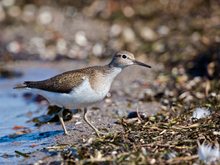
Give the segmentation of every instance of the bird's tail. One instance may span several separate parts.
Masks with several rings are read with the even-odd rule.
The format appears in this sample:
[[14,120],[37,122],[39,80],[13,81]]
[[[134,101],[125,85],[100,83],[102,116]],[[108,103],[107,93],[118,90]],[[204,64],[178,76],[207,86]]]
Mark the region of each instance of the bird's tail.
[[13,86],[13,89],[20,89],[27,88],[29,83],[31,82],[25,81],[25,82],[21,84],[17,84],[14,88]]

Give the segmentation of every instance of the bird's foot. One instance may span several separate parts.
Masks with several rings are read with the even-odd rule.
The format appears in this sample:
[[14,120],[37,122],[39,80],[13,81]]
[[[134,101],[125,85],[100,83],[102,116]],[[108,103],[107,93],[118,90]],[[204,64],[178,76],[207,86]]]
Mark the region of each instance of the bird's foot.
[[99,131],[100,130],[96,130],[95,132],[98,137],[102,137],[108,135],[108,133]]
[[70,134],[66,129],[63,134],[66,135],[70,135]]

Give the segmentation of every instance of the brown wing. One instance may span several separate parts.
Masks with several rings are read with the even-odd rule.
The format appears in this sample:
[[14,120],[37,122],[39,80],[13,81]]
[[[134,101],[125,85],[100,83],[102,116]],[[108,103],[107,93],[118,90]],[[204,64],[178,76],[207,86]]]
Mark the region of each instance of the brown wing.
[[34,88],[48,91],[60,93],[67,93],[71,92],[73,88],[79,85],[83,82],[84,79],[82,78],[86,76],[84,72],[79,71],[81,70],[76,70],[74,71],[69,71],[58,75],[49,79],[44,80],[42,81],[28,81],[24,82],[25,87]]

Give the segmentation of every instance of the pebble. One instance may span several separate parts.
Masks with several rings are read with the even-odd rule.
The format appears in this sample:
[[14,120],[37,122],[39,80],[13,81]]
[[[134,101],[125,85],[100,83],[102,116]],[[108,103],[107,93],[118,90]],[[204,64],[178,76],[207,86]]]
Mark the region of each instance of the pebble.
[[2,0],[1,2],[4,7],[9,7],[13,5],[14,5],[15,1],[16,0]]
[[86,36],[84,31],[78,31],[75,35],[75,42],[80,46],[86,46],[88,41],[87,40]]
[[0,21],[4,21],[6,17],[6,14],[2,6],[0,4]]
[[47,25],[51,23],[53,19],[53,18],[52,14],[50,10],[52,10],[48,7],[42,7],[41,9],[40,7],[38,18],[38,22],[43,25]]
[[65,55],[67,52],[67,46],[66,39],[65,41],[62,37],[61,39],[58,39],[56,45],[56,50],[58,54]]
[[13,42],[10,42],[7,46],[8,51],[12,53],[19,53],[21,49],[21,45],[16,41],[11,41]]
[[83,123],[79,121],[75,123],[75,125],[79,125]]
[[158,28],[158,32],[161,36],[165,36],[169,34],[170,30],[167,26],[163,25]]
[[158,52],[156,53],[161,53],[165,51],[165,46],[163,42],[159,41],[157,42],[155,42],[152,46],[153,51]]
[[[127,116],[128,119],[135,118],[139,117],[138,116],[137,112],[135,111],[131,111],[133,112],[129,112],[129,114]],[[147,118],[147,114],[142,112],[139,112],[139,114],[141,118],[142,119],[146,119]]]
[[197,119],[205,118],[211,115],[211,113],[209,109],[205,108],[196,108],[193,113],[192,118]]
[[117,37],[121,34],[122,30],[122,27],[121,26],[117,24],[113,24],[110,28],[110,36],[113,37]]
[[192,33],[191,38],[193,42],[197,42],[201,39],[201,35],[197,32],[193,32],[193,35]]
[[25,5],[23,9],[23,12],[21,18],[23,21],[28,23],[35,20],[37,10],[36,6],[32,4],[27,4],[29,5]]
[[155,30],[153,30],[149,27],[146,26],[140,29],[140,33],[141,37],[147,41],[152,41],[156,39],[157,38],[157,34],[153,31]]
[[103,54],[104,50],[104,45],[101,43],[96,43],[93,47],[92,51],[95,56],[101,56]]
[[116,155],[119,153],[116,151],[112,151],[112,153],[111,154],[115,156]]
[[117,115],[121,118],[128,116],[127,115],[127,111],[123,109],[116,109],[112,111],[116,112],[114,113]]
[[9,8],[8,12],[9,16],[16,18],[20,16],[21,14],[21,10],[19,6],[13,6]]
[[123,11],[123,14],[127,17],[132,17],[135,13],[134,9],[130,6],[125,6],[122,11]]
[[123,39],[124,37],[125,42],[130,43],[134,41],[135,39],[135,34],[131,28],[127,27],[125,27],[122,34],[123,34]]

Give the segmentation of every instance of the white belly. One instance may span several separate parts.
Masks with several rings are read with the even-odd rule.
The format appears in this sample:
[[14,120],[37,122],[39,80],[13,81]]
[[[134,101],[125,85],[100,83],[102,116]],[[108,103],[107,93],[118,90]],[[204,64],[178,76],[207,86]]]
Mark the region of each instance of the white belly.
[[29,89],[33,92],[41,95],[45,97],[50,103],[50,104],[59,106],[60,107],[64,107],[70,109],[82,107],[85,107],[100,101],[104,99],[104,98],[107,94],[110,88],[110,85],[105,87],[98,91],[93,90],[90,85],[88,79],[85,79],[82,84],[78,87],[73,89],[72,92],[68,93],[62,93],[48,92],[43,90],[37,89]]

